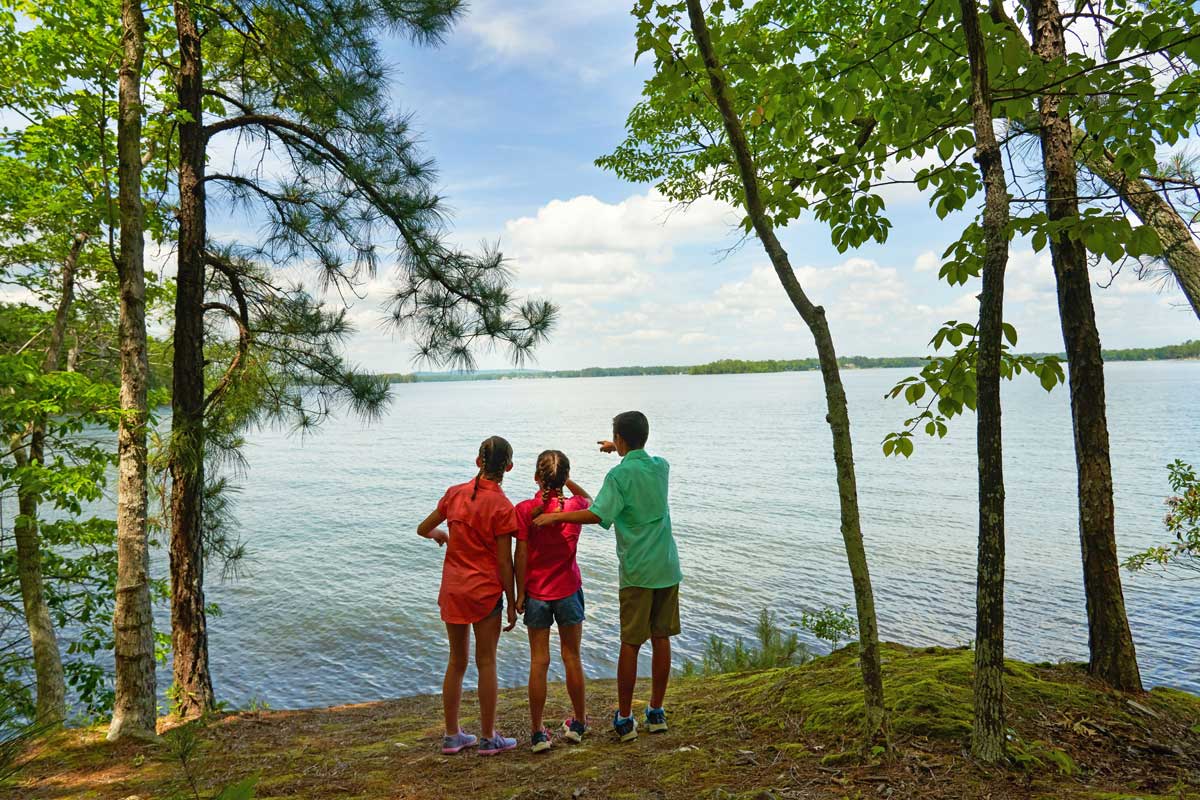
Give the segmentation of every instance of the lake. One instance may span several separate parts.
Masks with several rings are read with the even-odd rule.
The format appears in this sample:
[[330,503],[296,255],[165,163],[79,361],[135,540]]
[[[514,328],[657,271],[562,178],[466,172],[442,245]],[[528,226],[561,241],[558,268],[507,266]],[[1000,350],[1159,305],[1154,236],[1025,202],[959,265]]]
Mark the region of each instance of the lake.
[[[572,458],[574,478],[594,494],[617,457],[596,452],[595,439],[608,438],[614,413],[637,407],[651,419],[650,450],[672,462],[672,514],[685,576],[681,597],[683,634],[677,641],[677,661],[698,657],[709,636],[751,636],[758,610],[768,607],[793,626],[803,611],[853,602],[838,524],[838,506],[820,374],[813,373],[490,381],[397,385],[389,413],[373,425],[337,418],[304,439],[279,430],[252,433],[235,508],[252,554],[249,577],[223,584],[213,569],[209,596],[224,612],[209,622],[216,695],[236,706],[256,698],[278,708],[336,704],[439,691],[446,654],[436,600],[443,550],[414,534],[447,486],[473,478],[477,444],[488,435],[503,434],[515,448],[515,466],[503,486],[514,502],[532,494],[533,461],[542,448],[561,448]],[[863,370],[844,373],[851,408],[864,531],[883,639],[922,645],[960,645],[973,640],[976,513],[974,418],[955,420],[945,441],[921,440],[910,460],[884,459],[878,442],[909,415],[907,407],[882,395],[909,370]],[[1046,394],[1033,378],[1004,386],[1008,510],[1007,635],[1009,656],[1032,660],[1086,660],[1087,633],[1078,539],[1072,437],[1066,388]],[[1200,462],[1200,362],[1114,363],[1108,367],[1109,419],[1113,449],[1119,548],[1123,554],[1164,540],[1165,465],[1176,458]],[[1122,573],[1144,680],[1200,691],[1200,596],[1196,583]],[[583,646],[588,676],[613,676],[618,642],[616,561],[612,534],[590,526],[578,547],[589,611]],[[502,684],[524,684],[528,648],[521,625],[499,645]],[[814,651],[822,644],[802,634]]]

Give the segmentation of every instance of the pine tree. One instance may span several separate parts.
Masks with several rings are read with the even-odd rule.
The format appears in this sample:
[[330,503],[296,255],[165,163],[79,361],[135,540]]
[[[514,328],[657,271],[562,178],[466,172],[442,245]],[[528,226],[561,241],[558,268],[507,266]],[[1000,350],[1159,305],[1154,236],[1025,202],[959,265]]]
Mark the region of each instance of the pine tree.
[[[282,291],[264,278],[263,267],[305,259],[317,265],[320,284],[345,291],[374,274],[392,241],[398,250],[399,275],[389,314],[395,325],[413,336],[421,355],[434,362],[470,365],[475,345],[501,343],[519,360],[547,334],[555,310],[548,303],[515,301],[500,253],[471,254],[447,244],[440,200],[433,189],[434,167],[417,149],[408,118],[392,112],[375,37],[385,28],[403,30],[419,43],[436,43],[459,12],[459,2],[328,0],[312,3],[258,2],[199,7],[181,0],[174,5],[179,42],[178,103],[186,118],[179,126],[179,228],[172,435],[170,443],[172,619],[175,695],[178,709],[187,716],[212,707],[203,591],[207,447],[235,428],[236,415],[220,407],[236,397],[230,388],[254,366],[276,377],[256,383],[274,411],[290,411],[303,426],[320,417],[297,396],[279,388],[299,376],[362,411],[376,410],[386,397],[386,386],[344,366],[325,345],[345,335],[345,317],[318,309],[304,290]],[[205,220],[210,186],[266,216],[268,232],[261,241],[222,251],[208,242]],[[286,175],[266,175],[253,157],[206,175],[205,155],[211,144],[232,136],[282,154]],[[204,366],[208,353],[205,314],[214,314],[236,329],[238,343],[226,374],[211,387]],[[233,304],[212,300],[206,287],[216,285]]]

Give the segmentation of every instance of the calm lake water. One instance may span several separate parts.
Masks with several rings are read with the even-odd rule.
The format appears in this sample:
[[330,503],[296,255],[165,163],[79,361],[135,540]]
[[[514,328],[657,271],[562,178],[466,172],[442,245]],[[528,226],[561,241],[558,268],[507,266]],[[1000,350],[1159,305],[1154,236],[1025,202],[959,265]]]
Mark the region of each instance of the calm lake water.
[[[497,432],[515,447],[515,467],[503,486],[514,502],[532,493],[533,460],[544,447],[562,448],[572,458],[574,478],[594,493],[616,458],[595,452],[594,441],[608,436],[613,413],[638,407],[652,420],[651,450],[672,462],[672,513],[685,575],[678,657],[697,657],[709,636],[751,635],[757,611],[766,606],[794,624],[803,610],[852,602],[838,526],[837,498],[819,373],[498,381],[399,385],[387,417],[371,425],[336,419],[307,439],[269,430],[251,435],[237,512],[253,555],[249,578],[209,587],[224,613],[209,622],[217,696],[236,705],[257,698],[279,708],[345,703],[439,690],[445,654],[436,598],[443,550],[413,532],[449,485],[472,478],[478,441]],[[976,489],[973,417],[957,421],[946,441],[921,441],[912,460],[884,460],[877,443],[907,416],[905,406],[882,396],[907,370],[846,372],[855,441],[863,521],[883,638],[913,644],[957,645],[973,639]],[[1066,390],[1048,395],[1029,378],[1004,387],[1008,527],[1007,610],[1009,655],[1032,660],[1086,660],[1086,626],[1077,529],[1071,428]],[[1118,363],[1109,366],[1109,420],[1113,445],[1119,544],[1122,554],[1162,541],[1167,462],[1177,458],[1200,462],[1200,363]],[[1149,683],[1200,689],[1200,594],[1198,585],[1153,575],[1123,576],[1143,676]],[[613,676],[618,639],[616,561],[611,533],[587,528],[578,551],[589,606],[583,650],[589,676]],[[509,686],[524,683],[528,649],[521,625],[500,642],[500,679]]]

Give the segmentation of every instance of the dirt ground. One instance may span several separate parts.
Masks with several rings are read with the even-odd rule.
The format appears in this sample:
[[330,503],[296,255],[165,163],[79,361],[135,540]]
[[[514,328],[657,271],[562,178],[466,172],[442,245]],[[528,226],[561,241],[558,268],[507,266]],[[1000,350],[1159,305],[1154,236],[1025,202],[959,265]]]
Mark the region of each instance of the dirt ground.
[[[440,755],[440,700],[437,696],[309,710],[241,712],[176,726],[164,720],[161,744],[107,744],[100,728],[67,730],[33,748],[15,786],[0,787],[0,797],[125,799],[212,798],[224,787],[257,774],[258,798],[513,798],[536,799],[649,798],[699,800],[703,798],[987,798],[1086,798],[1110,800],[1200,798],[1200,697],[1163,689],[1132,698],[1097,687],[1077,666],[1012,664],[1008,685],[1013,762],[1000,768],[977,765],[965,753],[969,721],[970,654],[965,651],[885,646],[892,753],[864,750],[854,723],[861,707],[851,649],[797,668],[676,680],[669,696],[670,732],[619,744],[609,726],[616,689],[610,680],[589,682],[589,712],[594,727],[581,746],[557,741],[548,754],[529,753],[524,690],[504,690],[500,704],[501,730],[522,740],[518,750],[493,757]],[[553,685],[547,708],[548,721],[570,709],[563,686]],[[474,696],[464,698],[464,728],[475,730]],[[192,745],[186,769],[179,754]]]

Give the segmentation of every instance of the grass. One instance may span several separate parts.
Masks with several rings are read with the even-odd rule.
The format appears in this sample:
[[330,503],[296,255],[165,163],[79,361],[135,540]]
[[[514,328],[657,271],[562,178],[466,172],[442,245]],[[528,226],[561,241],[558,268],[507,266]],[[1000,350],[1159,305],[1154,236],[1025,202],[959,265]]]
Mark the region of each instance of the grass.
[[[426,696],[377,703],[295,711],[245,711],[191,724],[198,744],[191,758],[201,797],[210,798],[221,787],[259,773],[258,798],[414,798],[461,797],[530,800],[612,798],[898,798],[1042,798],[1090,800],[1200,798],[1200,697],[1162,689],[1130,699],[1094,683],[1078,665],[1034,665],[1009,661],[1007,679],[1013,764],[984,768],[964,756],[971,718],[972,652],[963,649],[909,648],[888,643],[882,649],[893,751],[891,757],[861,756],[857,731],[862,705],[856,651],[852,646],[797,666],[676,679],[668,696],[672,732],[621,746],[605,728],[616,690],[610,681],[589,682],[589,705],[595,729],[579,747],[557,743],[548,755],[534,756],[525,749],[526,705],[523,689],[504,690],[500,704],[501,729],[522,737],[522,749],[494,758],[439,756],[440,699]],[[64,731],[30,749],[11,795],[24,798],[191,798],[182,770],[166,745],[105,744],[102,728]],[[547,717],[570,709],[562,685],[551,686]],[[471,713],[474,697],[466,697],[463,711]]]

